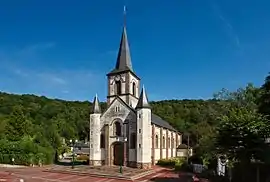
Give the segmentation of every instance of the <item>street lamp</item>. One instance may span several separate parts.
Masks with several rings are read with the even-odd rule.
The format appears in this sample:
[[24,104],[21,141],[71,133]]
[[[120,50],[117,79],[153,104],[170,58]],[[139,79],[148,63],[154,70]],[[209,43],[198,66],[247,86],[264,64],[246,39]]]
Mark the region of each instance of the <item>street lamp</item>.
[[15,146],[13,144],[12,147],[13,148],[12,151],[13,155],[12,156],[12,165],[14,165],[14,160],[15,162],[14,155],[14,150]]
[[71,138],[70,142],[72,145],[72,169],[74,169],[74,160],[75,154],[74,150],[75,144],[79,141],[77,140],[72,140]]
[[[125,154],[124,150],[125,152],[126,149],[124,144],[123,153],[123,160],[121,164],[120,165],[119,171],[122,175],[123,173],[123,169],[122,165],[124,162]],[[123,144],[127,142],[127,137],[125,137],[122,142],[123,142]],[[119,142],[119,137],[118,140]]]
[[12,165],[14,165],[14,163],[15,159],[13,157],[12,159]]
[[190,133],[186,133],[187,137],[187,163],[189,163],[190,147]]

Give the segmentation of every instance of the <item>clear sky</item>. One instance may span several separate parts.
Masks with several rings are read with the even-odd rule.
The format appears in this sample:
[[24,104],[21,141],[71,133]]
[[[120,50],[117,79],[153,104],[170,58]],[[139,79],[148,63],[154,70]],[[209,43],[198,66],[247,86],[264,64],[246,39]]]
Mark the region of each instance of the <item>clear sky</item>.
[[265,77],[270,70],[270,0],[264,0],[108,0],[6,0],[2,0],[0,6],[0,90],[5,92],[44,95],[49,97],[72,100],[92,100],[96,92],[103,102],[107,94],[106,74],[115,66],[117,50],[119,45],[123,22],[123,4],[127,5],[127,30],[131,51],[133,67],[138,76],[142,78],[142,82],[145,86],[150,100],[194,98],[209,98],[223,87],[232,90],[244,86],[250,81],[259,87],[263,82]]

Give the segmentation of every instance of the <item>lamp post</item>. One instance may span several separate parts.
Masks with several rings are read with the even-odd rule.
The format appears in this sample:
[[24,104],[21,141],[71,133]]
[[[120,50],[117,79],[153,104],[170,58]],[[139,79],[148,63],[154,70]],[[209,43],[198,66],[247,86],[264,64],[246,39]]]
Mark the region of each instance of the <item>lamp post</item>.
[[188,133],[186,133],[187,137],[187,163],[189,163],[189,158],[190,148],[189,150],[190,146],[190,134]]
[[72,140],[71,138],[70,142],[72,145],[72,169],[74,169],[74,160],[75,154],[74,150],[75,144],[79,141],[77,140]]
[[[124,160],[125,156],[125,151],[126,149],[124,144],[123,148],[124,146],[123,151],[123,160],[121,164],[120,165],[119,171],[122,175],[123,174],[123,170],[122,163],[123,165],[125,158]],[[123,142],[123,144],[127,142],[127,138],[126,136],[122,142]],[[119,141],[119,138],[117,138],[117,141]]]
[[14,155],[14,150],[15,146],[13,144],[12,147],[13,148],[12,151],[13,155],[12,156],[12,165],[14,165],[14,160],[15,162]]
[[13,157],[12,159],[12,165],[14,165],[14,163],[15,159]]

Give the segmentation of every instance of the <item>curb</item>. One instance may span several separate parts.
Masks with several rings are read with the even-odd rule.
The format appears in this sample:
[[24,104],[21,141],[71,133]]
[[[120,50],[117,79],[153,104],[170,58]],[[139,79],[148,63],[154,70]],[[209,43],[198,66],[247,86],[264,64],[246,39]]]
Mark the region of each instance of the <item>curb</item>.
[[145,172],[132,176],[131,178],[133,181],[146,176],[149,175],[150,175],[156,172],[157,171],[151,170]]
[[0,168],[26,168],[27,166],[18,165],[4,164],[0,164]]

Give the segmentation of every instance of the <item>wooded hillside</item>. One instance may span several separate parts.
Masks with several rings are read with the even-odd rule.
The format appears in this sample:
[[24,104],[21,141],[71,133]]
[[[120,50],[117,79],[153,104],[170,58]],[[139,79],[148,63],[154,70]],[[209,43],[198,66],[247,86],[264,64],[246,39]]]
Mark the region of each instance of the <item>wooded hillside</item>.
[[[240,132],[234,123],[229,122],[239,120],[239,124],[241,123],[246,126],[245,122],[262,121],[259,126],[263,126],[265,120],[263,116],[268,117],[270,110],[269,98],[270,88],[270,77],[267,77],[264,85],[260,88],[256,88],[251,84],[232,92],[224,89],[217,93],[212,100],[168,100],[151,102],[152,112],[158,115],[184,134],[190,133],[191,144],[197,148],[197,153],[201,153],[205,159],[209,159],[213,154],[211,152],[217,148],[226,147],[227,143],[225,141],[230,133],[224,132],[229,130],[222,124],[226,123],[226,126],[235,127],[235,133]],[[76,138],[82,140],[88,137],[89,125],[89,115],[92,105],[90,102],[74,102],[55,99],[50,99],[33,95],[18,95],[3,93],[0,92],[0,141],[3,143],[12,143],[7,146],[0,146],[0,153],[9,155],[14,152],[12,147],[20,141],[23,145],[21,150],[28,148],[27,154],[44,153],[44,150],[38,147],[49,148],[52,153],[56,151],[61,152],[65,150],[61,144],[63,138],[67,140]],[[260,138],[264,139],[268,131],[265,130],[260,133]],[[102,102],[101,106],[104,111],[106,104]],[[31,150],[27,147],[27,143],[32,146]],[[0,162],[4,158],[0,156]],[[261,129],[257,127],[256,132]],[[253,115],[256,119],[252,119]],[[244,132],[251,128],[247,128]],[[230,145],[235,145],[231,142]]]
[[[77,138],[83,140],[89,135],[89,115],[92,105],[90,102],[67,101],[55,99],[49,99],[45,97],[40,97],[33,95],[19,95],[3,93],[0,93],[0,123],[1,121],[0,130],[1,136],[6,137],[11,140],[16,140],[25,135],[39,137],[38,135],[53,145],[54,142],[58,143],[61,136],[68,140],[70,139]],[[209,111],[215,111],[219,108],[217,101],[213,100],[164,100],[166,101],[150,102],[154,113],[158,115],[167,121],[181,132],[191,131],[192,132],[197,133],[197,128],[202,126],[205,127],[216,124],[216,121],[209,115]],[[105,102],[101,104],[102,109],[105,110],[106,106]],[[11,129],[10,120],[15,120]],[[20,122],[20,126],[15,126],[14,124],[18,125]]]

